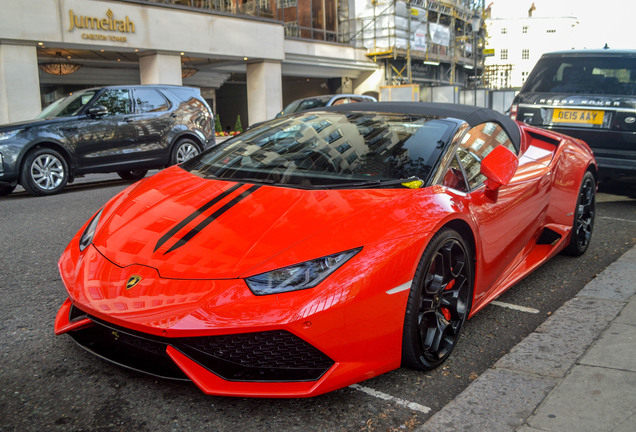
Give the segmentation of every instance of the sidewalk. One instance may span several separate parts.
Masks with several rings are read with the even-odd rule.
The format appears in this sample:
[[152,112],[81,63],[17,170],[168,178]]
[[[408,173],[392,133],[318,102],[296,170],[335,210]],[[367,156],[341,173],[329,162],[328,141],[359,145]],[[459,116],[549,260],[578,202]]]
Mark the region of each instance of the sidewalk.
[[576,296],[561,307],[546,321],[455,398],[415,432],[475,431],[496,432],[538,432],[542,431],[559,432],[634,432],[636,428],[636,247],[633,247],[581,290]]

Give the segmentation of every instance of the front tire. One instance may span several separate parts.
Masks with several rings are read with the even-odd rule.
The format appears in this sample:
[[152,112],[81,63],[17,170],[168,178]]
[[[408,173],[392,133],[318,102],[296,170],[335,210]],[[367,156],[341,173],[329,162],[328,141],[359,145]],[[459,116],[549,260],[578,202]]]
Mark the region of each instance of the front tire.
[[572,256],[581,256],[587,249],[591,239],[595,216],[596,181],[592,173],[587,171],[583,177],[579,191],[574,217],[573,225],[568,246],[563,251],[564,254]]
[[144,178],[148,171],[146,170],[124,170],[122,171],[117,171],[117,173],[122,179],[130,181],[135,181]]
[[442,364],[450,354],[457,343],[460,333],[471,307],[474,281],[473,258],[471,250],[459,233],[452,229],[442,229],[435,235],[426,249],[416,271],[406,310],[403,333],[402,364],[418,370],[431,370]]
[[199,154],[200,150],[197,144],[191,139],[187,138],[183,138],[177,142],[171,154],[170,165],[179,164],[184,162]]
[[68,167],[66,161],[62,155],[54,150],[46,148],[39,148],[27,155],[23,164],[20,176],[20,183],[29,194],[37,196],[52,195],[60,192],[66,185],[68,181]]

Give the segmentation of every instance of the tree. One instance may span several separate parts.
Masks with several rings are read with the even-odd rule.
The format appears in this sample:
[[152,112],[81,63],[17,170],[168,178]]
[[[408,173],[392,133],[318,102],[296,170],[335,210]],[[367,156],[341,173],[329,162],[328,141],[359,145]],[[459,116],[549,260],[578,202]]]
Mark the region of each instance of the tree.
[[240,113],[237,117],[234,127],[234,131],[239,132],[243,132],[242,123],[241,125]]

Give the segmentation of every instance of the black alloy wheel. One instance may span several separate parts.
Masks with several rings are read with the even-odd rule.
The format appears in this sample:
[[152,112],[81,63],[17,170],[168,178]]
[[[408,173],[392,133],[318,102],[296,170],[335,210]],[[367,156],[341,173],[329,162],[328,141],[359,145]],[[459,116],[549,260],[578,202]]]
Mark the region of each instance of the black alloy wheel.
[[171,165],[183,163],[184,162],[199,154],[200,150],[197,144],[191,139],[187,138],[183,138],[176,143],[172,152],[170,162]]
[[62,155],[54,150],[46,148],[38,148],[28,154],[25,158],[20,175],[20,183],[29,194],[39,196],[50,195],[58,193],[66,186],[68,179],[68,167],[66,161]]
[[443,229],[434,236],[426,250],[418,266],[408,300],[404,326],[402,357],[403,365],[420,370],[434,369],[443,363],[456,345],[462,328],[469,313],[472,300],[474,271],[472,253],[461,235],[453,229]]
[[117,173],[122,179],[131,181],[135,181],[144,178],[148,171],[146,170],[124,170],[122,171],[117,171]]
[[567,255],[576,256],[582,255],[588,248],[592,235],[595,216],[596,181],[592,173],[588,171],[583,177],[578,195],[569,245],[564,249],[563,253]]

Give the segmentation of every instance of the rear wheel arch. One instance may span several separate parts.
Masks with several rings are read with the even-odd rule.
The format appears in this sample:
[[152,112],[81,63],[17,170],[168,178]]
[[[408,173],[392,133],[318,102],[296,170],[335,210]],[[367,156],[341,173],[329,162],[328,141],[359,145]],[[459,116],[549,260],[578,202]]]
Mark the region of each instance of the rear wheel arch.
[[170,148],[169,165],[174,165],[178,148],[183,142],[187,141],[191,141],[197,148],[199,153],[204,150],[204,144],[197,135],[189,132],[187,132],[177,136],[173,141]]

